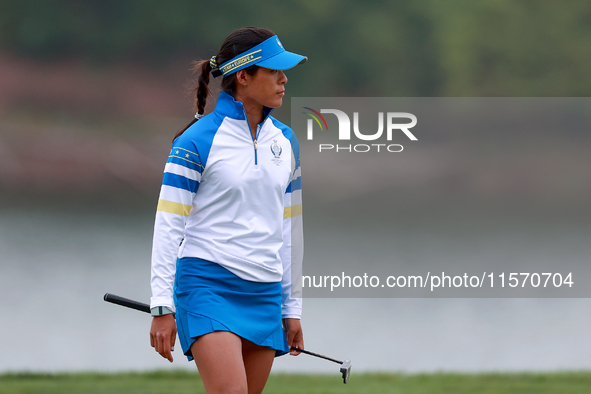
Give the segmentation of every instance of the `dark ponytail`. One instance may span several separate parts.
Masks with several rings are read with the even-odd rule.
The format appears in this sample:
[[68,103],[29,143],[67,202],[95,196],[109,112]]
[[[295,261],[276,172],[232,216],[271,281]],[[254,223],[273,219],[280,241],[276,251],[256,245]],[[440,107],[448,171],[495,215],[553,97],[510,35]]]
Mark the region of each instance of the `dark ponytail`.
[[[272,37],[276,34],[269,29],[253,27],[245,27],[235,31],[228,36],[222,45],[218,53],[215,57],[215,64],[220,65],[230,60],[238,55]],[[208,87],[210,79],[210,74],[213,69],[210,60],[201,60],[203,61],[194,62],[193,73],[198,74],[197,85],[192,89],[195,99],[195,118],[175,135],[173,142],[181,135],[192,125],[197,121],[199,116],[204,114],[206,104],[207,96],[212,94]],[[223,77],[221,84],[222,89],[226,91],[233,91],[235,83],[236,72],[227,76]],[[259,67],[255,65],[243,69],[250,75],[254,75]]]
[[196,99],[195,102],[195,108],[196,114],[204,114],[207,96],[211,94],[210,90],[208,86],[210,79],[210,74],[212,70],[211,64],[209,60],[202,60],[194,63],[193,73],[199,73],[198,81],[198,85],[194,89]]
[[198,74],[197,85],[192,89],[195,99],[195,118],[175,135],[173,141],[177,139],[181,135],[193,124],[198,120],[198,114],[203,116],[205,109],[207,96],[212,94],[208,86],[210,79],[210,75],[212,68],[209,60],[203,60],[193,62],[193,74]]

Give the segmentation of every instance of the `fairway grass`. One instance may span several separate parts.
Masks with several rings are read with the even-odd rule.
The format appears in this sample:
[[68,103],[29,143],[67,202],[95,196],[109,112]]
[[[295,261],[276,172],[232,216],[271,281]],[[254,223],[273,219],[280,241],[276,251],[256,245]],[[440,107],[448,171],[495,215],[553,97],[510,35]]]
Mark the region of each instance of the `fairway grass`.
[[[591,372],[564,372],[562,373],[538,373],[458,374],[443,373],[414,375],[377,373],[353,374],[348,384],[343,384],[338,374],[332,375],[288,374],[272,374],[265,389],[264,394],[327,394],[336,393],[377,394],[381,393],[446,394],[491,394],[495,393],[512,394],[544,394],[548,393],[573,394],[591,393]],[[158,372],[99,374],[101,373],[74,373],[44,374],[20,373],[0,374],[0,394],[70,394],[75,393],[100,394],[164,394],[205,393],[198,372],[175,371],[171,372],[157,371]]]

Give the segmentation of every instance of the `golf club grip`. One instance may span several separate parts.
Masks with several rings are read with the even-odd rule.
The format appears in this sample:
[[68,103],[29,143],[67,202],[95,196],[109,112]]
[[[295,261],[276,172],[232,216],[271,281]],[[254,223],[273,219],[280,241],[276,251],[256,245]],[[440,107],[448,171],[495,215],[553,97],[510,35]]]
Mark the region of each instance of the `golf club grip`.
[[150,313],[150,306],[147,304],[132,300],[112,294],[106,293],[104,296],[104,300],[108,302],[134,309],[138,310],[143,312]]

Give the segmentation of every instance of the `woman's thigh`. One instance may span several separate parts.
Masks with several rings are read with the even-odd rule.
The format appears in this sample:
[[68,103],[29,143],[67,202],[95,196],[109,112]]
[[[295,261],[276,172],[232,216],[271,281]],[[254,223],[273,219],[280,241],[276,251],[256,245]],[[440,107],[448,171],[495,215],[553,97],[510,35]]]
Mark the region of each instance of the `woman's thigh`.
[[244,365],[247,377],[248,387],[248,394],[259,394],[263,391],[271,370],[275,355],[275,350],[267,347],[259,346],[245,339],[241,338],[243,343],[243,349],[242,347]]
[[225,393],[260,394],[264,388],[271,369],[276,350],[265,347],[261,347],[230,332],[221,331],[207,334],[200,337],[192,344],[191,351],[197,365],[207,393],[212,394]]
[[210,394],[235,394],[248,394],[248,386],[246,373],[242,356],[242,341],[240,337],[230,332],[221,331],[207,334],[200,337],[191,345],[191,351],[196,363],[207,393]]

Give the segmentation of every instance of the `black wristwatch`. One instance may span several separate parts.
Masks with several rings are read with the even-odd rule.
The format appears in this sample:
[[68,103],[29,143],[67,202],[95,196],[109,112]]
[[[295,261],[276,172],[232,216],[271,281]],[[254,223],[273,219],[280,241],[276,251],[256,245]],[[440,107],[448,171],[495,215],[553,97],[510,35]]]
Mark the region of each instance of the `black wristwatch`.
[[156,306],[158,307],[151,308],[151,315],[155,317],[157,316],[161,316],[169,314],[173,314],[173,312],[169,307],[163,306]]

